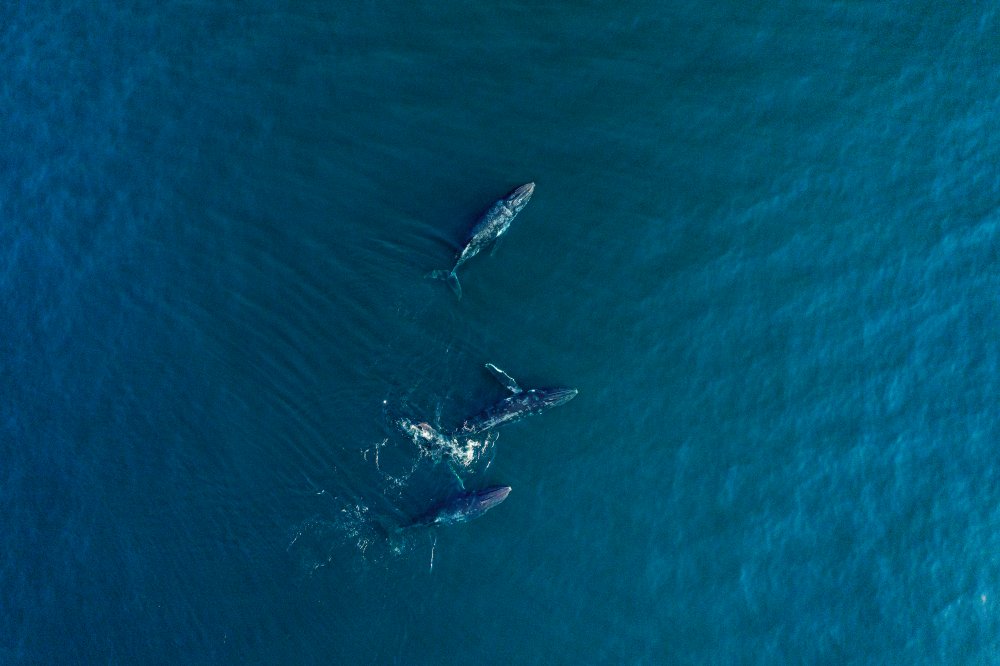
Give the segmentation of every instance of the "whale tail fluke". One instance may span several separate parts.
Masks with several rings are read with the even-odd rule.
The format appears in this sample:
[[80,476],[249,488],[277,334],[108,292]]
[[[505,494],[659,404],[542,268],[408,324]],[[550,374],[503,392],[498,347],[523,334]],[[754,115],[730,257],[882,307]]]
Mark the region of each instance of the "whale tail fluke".
[[427,274],[427,278],[445,280],[456,295],[459,300],[462,296],[462,289],[455,270],[436,270]]

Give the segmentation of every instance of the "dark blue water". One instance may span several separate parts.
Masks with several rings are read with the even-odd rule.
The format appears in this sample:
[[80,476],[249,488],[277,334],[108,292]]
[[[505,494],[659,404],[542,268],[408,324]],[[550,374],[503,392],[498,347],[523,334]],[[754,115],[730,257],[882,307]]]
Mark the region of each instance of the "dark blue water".
[[[271,2],[13,0],[0,8],[0,510],[0,663],[997,663],[1000,646],[1000,465],[998,461],[1000,165],[1000,3],[732,2]],[[458,479],[398,429],[400,417],[453,425],[505,394],[481,366],[493,361],[528,387],[565,384],[581,391],[570,404],[504,428],[457,471],[466,486],[512,485],[511,497],[474,523],[395,535],[391,527],[456,491]],[[528,180],[538,188],[493,258],[481,254],[462,268],[463,300],[423,274],[450,265],[461,238],[491,201]]]

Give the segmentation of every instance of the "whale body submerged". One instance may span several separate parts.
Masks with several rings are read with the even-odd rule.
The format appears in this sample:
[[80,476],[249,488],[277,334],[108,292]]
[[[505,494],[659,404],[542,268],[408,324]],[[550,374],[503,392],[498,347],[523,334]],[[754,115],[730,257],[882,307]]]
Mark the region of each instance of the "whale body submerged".
[[462,292],[456,271],[462,265],[492,243],[497,243],[502,235],[506,232],[514,218],[530,200],[535,187],[535,183],[528,183],[517,188],[505,197],[494,203],[480,219],[470,232],[463,247],[456,257],[456,262],[452,270],[437,270],[430,273],[426,277],[445,280],[460,300]]
[[577,389],[562,387],[524,390],[506,373],[489,362],[485,367],[513,394],[486,408],[478,414],[467,419],[455,433],[461,435],[471,435],[478,434],[502,424],[514,421],[530,414],[537,414],[548,409],[564,404],[574,398],[578,393]]
[[511,486],[492,486],[484,489],[457,494],[436,505],[410,523],[405,527],[413,527],[439,525],[447,525],[469,521],[482,515],[487,511],[505,500],[511,491]]

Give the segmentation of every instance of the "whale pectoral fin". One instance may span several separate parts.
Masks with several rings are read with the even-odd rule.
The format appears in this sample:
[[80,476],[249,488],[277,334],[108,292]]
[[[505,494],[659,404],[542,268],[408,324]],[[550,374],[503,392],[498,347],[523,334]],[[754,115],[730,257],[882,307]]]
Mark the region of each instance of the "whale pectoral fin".
[[451,472],[455,479],[460,490],[464,492],[465,488],[463,480],[450,461],[447,462],[447,466]]
[[494,377],[510,391],[515,394],[521,393],[522,390],[513,378],[493,364],[488,362],[485,367],[489,370]]
[[495,255],[498,248],[504,235],[499,235],[494,241],[489,256],[492,257]]

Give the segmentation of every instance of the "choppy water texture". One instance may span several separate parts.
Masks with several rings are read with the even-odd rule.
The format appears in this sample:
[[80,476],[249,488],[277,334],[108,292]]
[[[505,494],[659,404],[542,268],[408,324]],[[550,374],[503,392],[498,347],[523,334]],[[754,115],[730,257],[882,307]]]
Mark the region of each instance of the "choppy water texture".
[[[1000,2],[719,2],[271,2],[14,0],[0,8],[0,388],[0,516],[0,661],[7,663],[994,663],[1000,653],[1000,464],[998,460],[998,239],[1000,220]],[[581,391],[571,403],[507,427],[460,461],[420,447],[400,421],[452,426],[504,394],[482,366],[491,360],[527,386],[568,385]],[[492,259],[484,253],[462,268],[463,301],[423,274],[450,265],[461,237],[495,198],[530,180],[538,187]],[[456,489],[459,475],[467,487],[511,484],[511,496],[479,521],[430,532],[396,535],[391,527]]]

